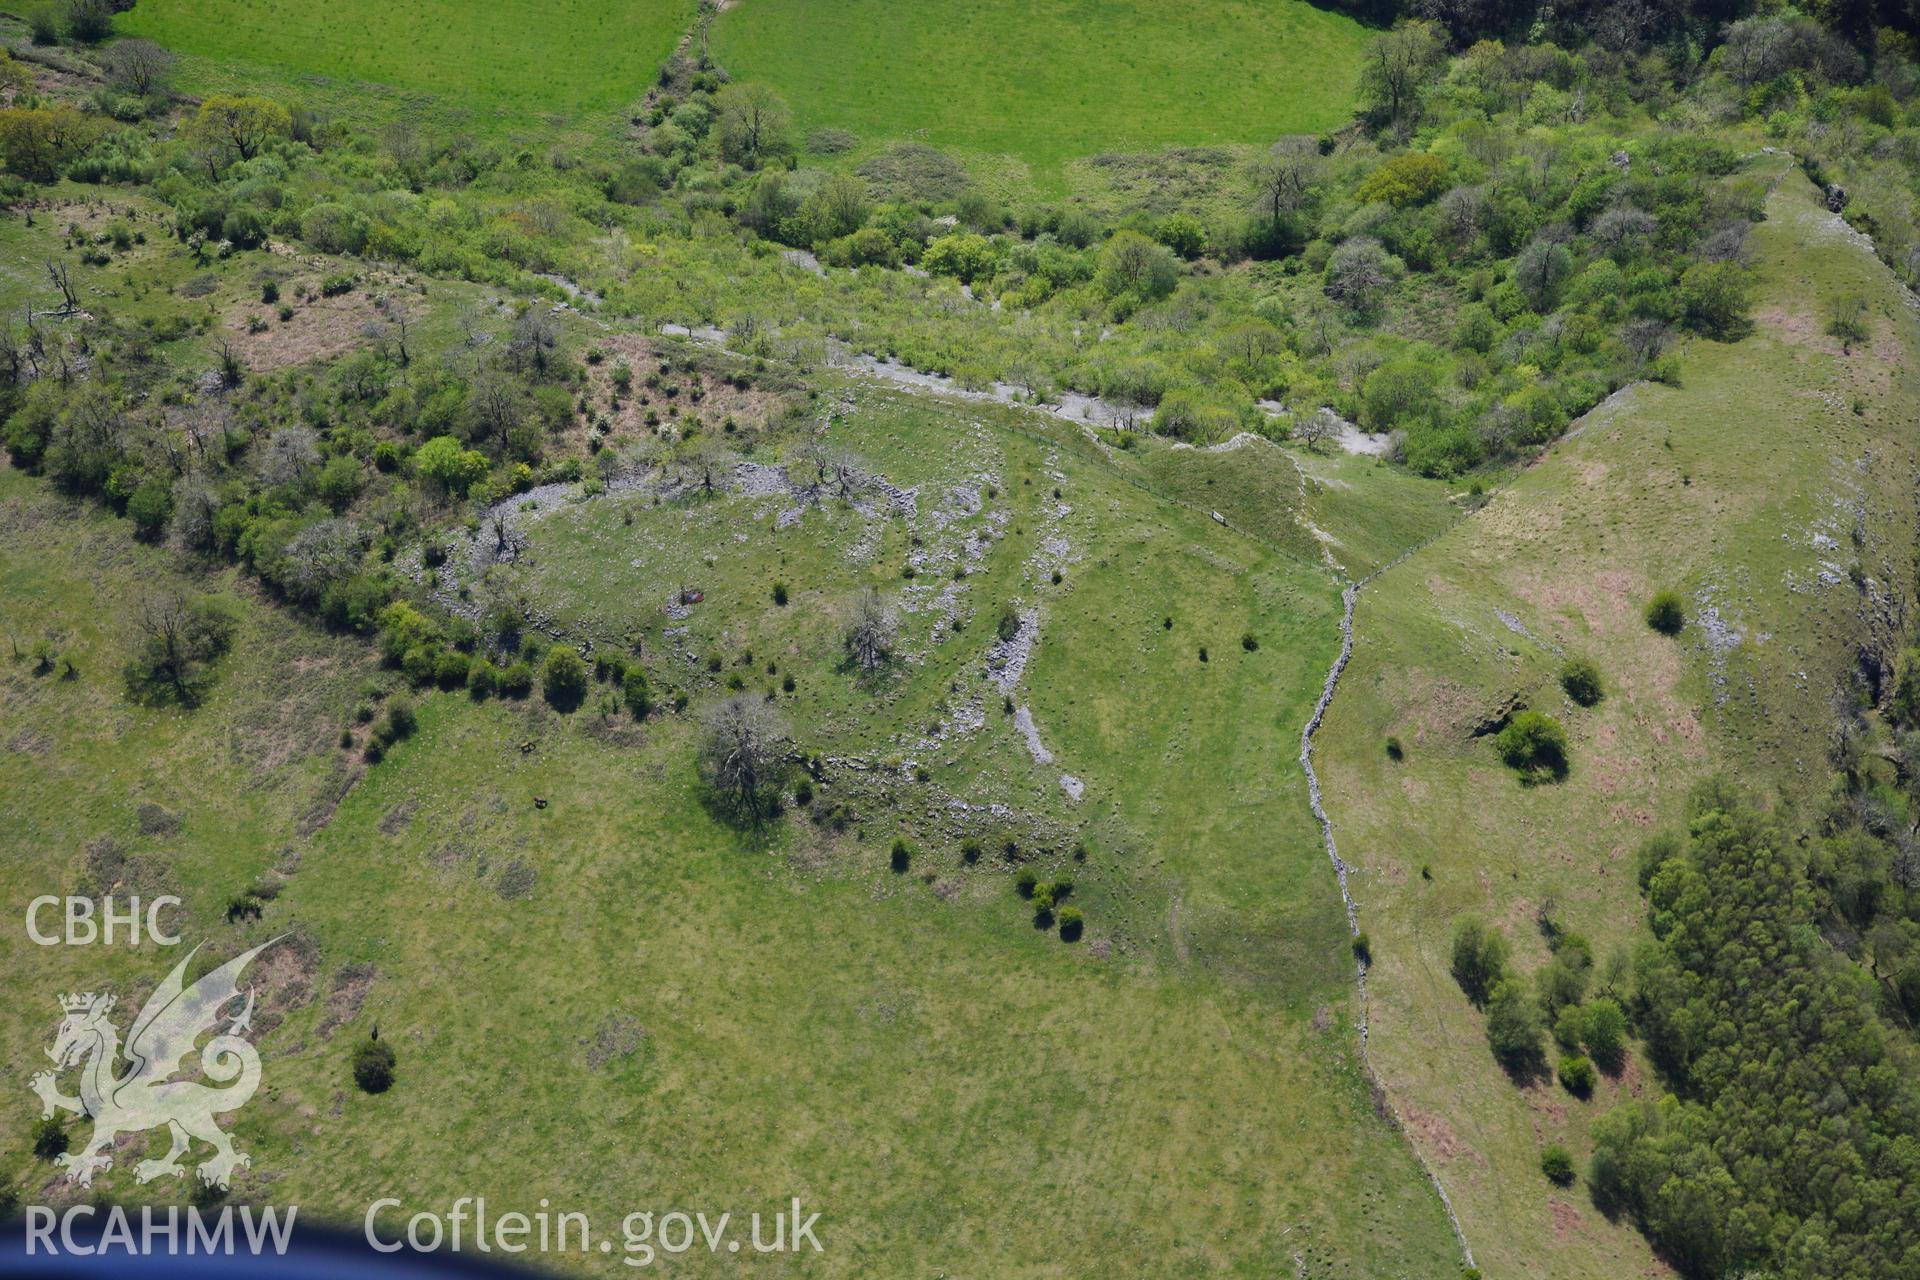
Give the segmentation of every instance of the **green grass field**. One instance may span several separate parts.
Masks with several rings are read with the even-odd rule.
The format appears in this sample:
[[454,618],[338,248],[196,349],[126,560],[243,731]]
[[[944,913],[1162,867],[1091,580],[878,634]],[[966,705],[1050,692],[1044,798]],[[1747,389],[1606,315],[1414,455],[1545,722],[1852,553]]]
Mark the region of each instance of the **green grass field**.
[[[892,480],[920,489],[919,543],[830,504],[777,531],[777,504],[741,495],[653,504],[617,497],[565,504],[532,526],[520,581],[578,634],[641,628],[663,666],[674,644],[753,654],[799,680],[782,704],[814,749],[925,764],[926,779],[871,787],[842,769],[814,803],[849,798],[864,812],[864,838],[835,837],[800,817],[752,840],[709,817],[696,795],[691,717],[632,720],[440,693],[422,699],[420,733],[368,769],[333,742],[367,684],[395,685],[363,648],[254,603],[212,698],[192,714],[127,705],[117,679],[131,635],[120,614],[75,606],[94,594],[127,600],[174,577],[165,552],[129,542],[124,524],[0,471],[9,625],[24,642],[52,635],[81,672],[69,682],[0,667],[0,789],[20,799],[1,871],[19,895],[75,887],[103,838],[191,904],[187,935],[228,951],[292,928],[298,944],[262,978],[267,1087],[234,1126],[255,1161],[237,1191],[349,1222],[382,1194],[434,1209],[463,1194],[530,1209],[541,1195],[607,1223],[636,1208],[764,1209],[792,1194],[823,1210],[820,1275],[900,1274],[918,1267],[1050,1275],[1097,1251],[1111,1273],[1450,1277],[1457,1262],[1443,1216],[1402,1141],[1375,1114],[1355,1056],[1347,941],[1290,749],[1336,640],[1333,582],[1317,564],[1164,496],[1168,467],[1105,456],[1072,426],[866,388],[831,430]],[[913,548],[927,555],[929,595],[958,581],[932,569],[998,530],[963,582],[969,626],[936,642],[923,612],[902,633],[923,654],[895,682],[865,688],[834,661],[835,609],[864,580],[904,590],[897,563]],[[1032,926],[997,847],[976,867],[927,819],[951,794],[1083,832],[1084,864],[1056,843],[1033,865],[1073,877],[1089,931],[1077,944]],[[0,969],[28,998],[0,1009],[0,1055],[27,1062],[46,1036],[52,992],[105,981],[136,995],[168,958],[150,947],[112,956],[34,947],[0,937]],[[975,691],[999,600],[1037,602],[1044,626],[1021,689],[1056,760],[1040,768],[994,696],[981,730],[929,751],[915,741]],[[400,1053],[401,1084],[373,1099],[347,1082],[347,1051],[375,1023]],[[708,592],[685,637],[666,636],[659,605],[684,571]],[[0,1150],[35,1198],[68,1196],[12,1128]],[[280,886],[259,922],[224,920],[226,900],[262,879]],[[1264,450],[1213,456],[1213,473],[1253,498],[1236,466],[1286,465]],[[1068,541],[1062,584],[1031,568],[1050,538]],[[171,1193],[132,1186],[126,1155],[101,1186],[118,1199]],[[913,838],[910,873],[888,868],[893,832]],[[1070,769],[1088,789],[1072,806],[1057,782]],[[248,591],[228,571],[187,585]],[[791,582],[790,606],[768,607],[774,577]],[[994,486],[978,513],[954,488]],[[143,820],[142,803],[161,807],[179,826]]]
[[865,144],[909,140],[963,152],[1014,157],[1044,175],[1077,156],[1188,145],[1269,142],[1285,132],[1317,132],[1340,125],[1350,112],[1365,29],[1347,17],[1291,0],[1228,0],[1224,3],[1087,0],[1069,5],[1033,6],[1010,0],[962,0],[953,4],[903,5],[874,0],[748,0],[722,13],[713,30],[713,55],[738,79],[769,81],[788,97],[800,126],[850,129]]
[[310,89],[316,83],[349,89],[359,82],[428,97],[502,127],[535,123],[527,117],[616,111],[643,95],[694,14],[693,0],[508,0],[479,6],[457,0],[339,0],[143,0],[115,23],[121,34],[148,37],[191,57],[190,79],[223,87],[240,85],[257,72]]
[[[1416,1140],[1447,1186],[1485,1273],[1570,1280],[1643,1274],[1654,1264],[1640,1235],[1596,1211],[1582,1186],[1559,1192],[1539,1176],[1538,1150],[1551,1141],[1569,1144],[1585,1169],[1588,1124],[1624,1093],[1656,1094],[1661,1084],[1637,1058],[1582,1103],[1549,1081],[1517,1089],[1492,1059],[1482,1023],[1448,973],[1451,927],[1465,913],[1503,927],[1523,973],[1546,962],[1539,910],[1591,938],[1598,958],[1644,934],[1633,854],[1648,834],[1680,823],[1687,789],[1710,772],[1799,804],[1824,785],[1832,700],[1847,684],[1863,600],[1841,565],[1852,557],[1872,583],[1901,583],[1911,574],[1915,322],[1885,271],[1817,202],[1817,191],[1784,163],[1760,161],[1777,186],[1751,241],[1758,273],[1754,335],[1734,344],[1697,341],[1681,356],[1682,386],[1637,385],[1595,411],[1477,513],[1370,585],[1358,601],[1354,656],[1317,743],[1320,775],[1373,947],[1372,1053]],[[1471,726],[1515,692],[1567,725],[1572,772],[1560,785],[1523,789]],[[1856,292],[1871,299],[1875,340],[1846,357],[1820,327],[1827,299]],[[1564,655],[1596,662],[1610,692],[1594,709],[1575,707],[1555,682]],[[1676,640],[1655,635],[1641,617],[1648,596],[1670,586],[1684,594],[1692,621]],[[1406,745],[1401,763],[1383,750],[1390,733]]]

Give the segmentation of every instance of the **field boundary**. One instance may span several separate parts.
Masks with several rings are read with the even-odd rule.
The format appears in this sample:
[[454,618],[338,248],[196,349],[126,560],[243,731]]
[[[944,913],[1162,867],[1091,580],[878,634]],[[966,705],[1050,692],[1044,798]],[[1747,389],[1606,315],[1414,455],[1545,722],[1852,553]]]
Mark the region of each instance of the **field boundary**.
[[[1349,888],[1348,866],[1339,854],[1332,823],[1323,802],[1319,780],[1312,763],[1313,738],[1330,707],[1353,650],[1355,609],[1359,594],[1366,585],[1434,541],[1432,537],[1413,546],[1356,582],[1342,575],[1341,647],[1329,670],[1314,711],[1302,731],[1299,761],[1307,782],[1310,807],[1321,828],[1325,849],[1334,869],[1352,938],[1360,938],[1356,903]],[[1400,1113],[1373,1064],[1369,1049],[1367,959],[1356,951],[1355,960],[1358,1013],[1357,1029],[1361,1062],[1377,1109],[1404,1141],[1438,1197],[1461,1252],[1465,1268],[1472,1269],[1476,1266],[1469,1240],[1440,1177],[1411,1136]]]

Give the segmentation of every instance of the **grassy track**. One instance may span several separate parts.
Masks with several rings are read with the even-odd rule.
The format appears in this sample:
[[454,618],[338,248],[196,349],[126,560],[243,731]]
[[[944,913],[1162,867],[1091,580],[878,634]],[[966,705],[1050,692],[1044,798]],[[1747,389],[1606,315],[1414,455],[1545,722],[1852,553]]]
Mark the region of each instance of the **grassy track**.
[[1185,145],[1268,142],[1281,133],[1329,129],[1348,118],[1365,30],[1354,20],[1292,0],[1093,0],[1038,6],[1011,0],[962,0],[947,4],[901,4],[875,0],[744,0],[715,23],[713,53],[737,78],[770,81],[789,98],[803,127],[845,127],[867,143],[907,139],[957,151],[1013,156],[1045,173],[1080,155]]
[[[1540,1146],[1563,1141],[1585,1162],[1587,1125],[1625,1092],[1659,1088],[1637,1060],[1583,1104],[1549,1081],[1517,1089],[1494,1064],[1482,1023],[1447,973],[1451,921],[1469,912],[1503,927],[1525,972],[1546,960],[1535,914],[1543,908],[1592,939],[1599,957],[1639,934],[1643,910],[1634,879],[1634,849],[1652,831],[1677,824],[1689,786],[1712,771],[1799,802],[1824,779],[1829,700],[1846,681],[1863,598],[1836,563],[1853,558],[1869,583],[1900,584],[1911,574],[1914,320],[1881,267],[1818,202],[1799,172],[1768,160],[1778,185],[1752,241],[1761,282],[1754,335],[1733,345],[1699,341],[1683,356],[1681,387],[1637,386],[1599,409],[1474,516],[1370,585],[1358,603],[1355,654],[1317,744],[1317,763],[1373,948],[1373,1056],[1423,1149],[1447,1185],[1487,1275],[1565,1278],[1640,1274],[1650,1264],[1642,1238],[1596,1211],[1581,1187],[1558,1193],[1536,1168]],[[1560,785],[1523,789],[1471,725],[1516,691],[1566,723],[1572,742],[1572,775]],[[1821,328],[1827,298],[1856,291],[1871,299],[1876,340],[1846,357]],[[1562,652],[1594,659],[1610,691],[1591,711],[1572,706],[1554,682]],[[1640,616],[1648,595],[1668,585],[1684,593],[1692,620],[1677,641],[1654,635]],[[1405,743],[1406,760],[1395,764],[1382,748],[1389,733]],[[1701,625],[1711,607],[1725,627]]]
[[692,17],[693,0],[501,0],[483,5],[457,0],[144,0],[116,21],[121,33],[149,37],[193,58],[192,78],[220,84],[259,70],[277,79],[365,82],[429,96],[470,113],[476,121],[526,125],[528,113],[576,114],[615,110],[640,97]]

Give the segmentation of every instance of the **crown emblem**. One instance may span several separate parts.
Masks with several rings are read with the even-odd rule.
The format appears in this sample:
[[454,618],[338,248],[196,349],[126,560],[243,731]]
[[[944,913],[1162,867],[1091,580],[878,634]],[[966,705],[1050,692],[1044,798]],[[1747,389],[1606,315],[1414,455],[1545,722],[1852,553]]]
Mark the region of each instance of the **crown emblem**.
[[93,993],[76,993],[60,997],[63,1011],[70,1014],[90,1012],[97,1007],[103,1009],[111,1003],[113,997],[97,995]]

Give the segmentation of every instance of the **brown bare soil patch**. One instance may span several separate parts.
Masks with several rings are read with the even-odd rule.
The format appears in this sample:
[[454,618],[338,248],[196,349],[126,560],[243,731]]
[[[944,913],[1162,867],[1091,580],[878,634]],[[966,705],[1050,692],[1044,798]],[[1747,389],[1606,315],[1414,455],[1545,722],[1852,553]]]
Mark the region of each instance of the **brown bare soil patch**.
[[[640,335],[627,333],[602,336],[590,344],[607,354],[599,364],[588,366],[587,396],[592,420],[605,420],[605,434],[617,442],[660,434],[677,434],[678,423],[697,424],[700,430],[723,430],[730,417],[739,429],[763,426],[778,407],[780,396],[751,385],[743,390],[710,373],[702,373],[696,385],[683,361],[674,361],[670,371],[659,375],[661,355],[653,343]],[[631,371],[631,387],[613,410],[615,369],[623,359]],[[658,373],[663,385],[648,388],[647,377]],[[585,450],[583,425],[578,432],[581,451]],[[651,411],[659,421],[653,426],[645,420]],[[667,386],[677,387],[677,395],[667,396]],[[692,399],[696,386],[700,399]]]
[[1431,1152],[1439,1160],[1451,1162],[1464,1158],[1483,1166],[1487,1163],[1485,1158],[1457,1135],[1445,1117],[1408,1104],[1405,1110],[1404,1119],[1407,1129],[1424,1150]]
[[[303,302],[295,299],[291,289],[283,288],[283,299],[295,309],[293,319],[283,323],[277,317],[277,308],[253,300],[227,318],[225,337],[249,371],[266,372],[341,356],[370,342],[366,330],[381,323],[372,293],[366,287],[356,287],[352,292],[330,298],[314,296]],[[267,325],[263,331],[249,332],[249,321],[256,317]]]
[[1758,329],[1788,343],[1836,356],[1841,354],[1841,344],[1825,333],[1825,322],[1810,311],[1784,304],[1757,310],[1754,314],[1754,321]]
[[327,1000],[326,1010],[320,1021],[318,1032],[323,1039],[330,1038],[340,1026],[356,1017],[363,1006],[377,975],[373,965],[361,963],[348,965],[339,971]]

